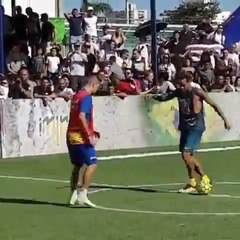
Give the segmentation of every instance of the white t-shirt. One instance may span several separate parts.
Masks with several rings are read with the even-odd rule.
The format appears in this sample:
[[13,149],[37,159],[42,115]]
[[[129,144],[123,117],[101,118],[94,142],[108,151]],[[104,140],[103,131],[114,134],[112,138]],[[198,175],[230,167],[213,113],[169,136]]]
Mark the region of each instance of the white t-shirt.
[[86,34],[88,34],[92,37],[96,37],[98,36],[97,33],[97,20],[98,20],[97,16],[93,16],[91,17],[85,17],[84,20],[86,24]]
[[47,59],[48,68],[48,72],[53,73],[58,73],[59,71],[60,60],[59,57],[55,56],[48,56]]
[[194,88],[201,89],[201,87],[198,83],[192,82],[191,81],[191,86]]
[[88,60],[86,54],[82,53],[73,53],[69,55],[71,63],[70,70],[71,77],[72,76],[85,76],[85,67],[84,62],[87,62]]
[[176,89],[172,82],[168,81],[164,81],[161,86],[159,86],[157,87],[157,91],[160,93],[166,93],[168,89],[172,91],[175,91]]
[[171,81],[173,80],[176,74],[176,70],[175,66],[171,63],[169,64],[160,64],[159,66],[159,70],[161,71],[165,71],[165,69],[167,69],[168,75],[169,76],[168,80]]
[[7,99],[8,98],[9,88],[10,87],[5,87],[0,85],[0,99]]
[[73,90],[71,88],[67,88],[67,87],[61,92],[65,94],[72,95],[73,97],[74,93]]
[[211,33],[210,33],[207,38],[211,40],[213,40],[218,43],[222,45],[226,44],[225,43],[225,36],[223,34],[219,34],[215,32]]

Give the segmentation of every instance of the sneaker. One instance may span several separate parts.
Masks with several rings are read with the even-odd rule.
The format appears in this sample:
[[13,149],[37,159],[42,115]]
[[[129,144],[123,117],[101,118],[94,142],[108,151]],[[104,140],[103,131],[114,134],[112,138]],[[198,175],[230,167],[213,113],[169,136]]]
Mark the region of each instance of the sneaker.
[[96,205],[91,202],[88,198],[86,193],[84,192],[79,192],[79,194],[77,200],[77,204],[82,205],[84,205],[92,208],[96,208]]
[[187,193],[185,194],[196,192],[196,188],[189,184],[186,185],[186,186],[178,191],[178,193]]
[[72,192],[70,196],[69,205],[72,206],[76,205],[77,204],[78,196],[77,190],[76,190]]

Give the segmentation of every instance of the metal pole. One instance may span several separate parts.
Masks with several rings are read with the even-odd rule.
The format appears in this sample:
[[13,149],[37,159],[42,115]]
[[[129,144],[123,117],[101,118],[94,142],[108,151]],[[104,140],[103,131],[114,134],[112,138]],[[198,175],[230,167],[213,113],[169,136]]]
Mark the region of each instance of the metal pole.
[[158,75],[157,58],[157,39],[156,22],[156,0],[150,0],[151,6],[151,31],[152,35],[151,44],[151,59],[153,74],[154,72],[155,83],[157,83],[158,79]]
[[5,65],[4,48],[4,9],[2,5],[2,0],[0,0],[0,73],[4,73],[5,71]]

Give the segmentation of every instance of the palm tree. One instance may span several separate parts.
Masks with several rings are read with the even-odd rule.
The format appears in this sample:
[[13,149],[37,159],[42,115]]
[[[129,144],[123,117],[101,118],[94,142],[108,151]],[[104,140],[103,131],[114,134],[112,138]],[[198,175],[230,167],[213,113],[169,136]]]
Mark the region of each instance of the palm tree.
[[94,8],[94,12],[97,14],[101,14],[101,13],[106,15],[110,13],[112,13],[113,10],[109,3],[104,2],[92,3],[91,3],[87,0],[82,0],[82,8],[80,8],[84,11],[86,11],[89,6],[92,6]]

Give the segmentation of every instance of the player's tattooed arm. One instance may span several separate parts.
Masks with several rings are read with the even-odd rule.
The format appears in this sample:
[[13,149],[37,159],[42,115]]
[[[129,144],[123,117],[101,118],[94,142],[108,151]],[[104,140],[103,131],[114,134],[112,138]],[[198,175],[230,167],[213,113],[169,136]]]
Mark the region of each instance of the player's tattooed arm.
[[222,119],[224,122],[225,128],[229,130],[231,129],[231,126],[226,117],[224,113],[218,104],[214,103],[216,102],[210,98],[208,94],[201,89],[197,89],[196,91],[198,96],[211,106],[217,113]]
[[171,100],[176,97],[177,97],[176,91],[172,91],[172,92],[156,95],[152,95],[154,96],[152,98],[160,102],[163,102]]

